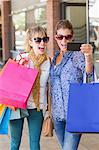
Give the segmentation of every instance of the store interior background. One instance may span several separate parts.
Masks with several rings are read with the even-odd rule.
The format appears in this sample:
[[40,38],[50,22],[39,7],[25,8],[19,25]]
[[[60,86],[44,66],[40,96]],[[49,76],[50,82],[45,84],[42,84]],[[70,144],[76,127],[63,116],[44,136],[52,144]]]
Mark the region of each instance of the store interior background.
[[99,77],[99,0],[89,0],[89,9],[88,13],[89,17],[89,38],[90,42],[93,42],[94,44],[94,60],[95,68],[97,76],[98,79]]
[[[99,10],[99,0],[60,0],[60,19],[68,19],[72,22],[74,29],[75,37],[75,41],[84,43],[89,42],[93,43],[94,49],[94,55],[93,53],[94,58],[94,62],[96,70],[97,76],[99,79]],[[10,16],[12,19],[13,26],[12,29],[11,37],[13,37],[12,45],[11,46],[10,51],[11,57],[16,57],[16,55],[20,52],[24,50],[24,38],[26,29],[34,24],[34,25],[38,24],[42,26],[47,28],[48,24],[48,21],[46,15],[46,9],[47,1],[50,1],[48,0],[37,0],[31,1],[33,0],[27,1],[27,0],[23,2],[19,0],[10,0],[11,2],[11,12]],[[1,15],[2,17],[1,10],[0,11],[0,61],[5,60],[3,60],[3,56],[2,39],[3,41],[2,34],[2,20]]]

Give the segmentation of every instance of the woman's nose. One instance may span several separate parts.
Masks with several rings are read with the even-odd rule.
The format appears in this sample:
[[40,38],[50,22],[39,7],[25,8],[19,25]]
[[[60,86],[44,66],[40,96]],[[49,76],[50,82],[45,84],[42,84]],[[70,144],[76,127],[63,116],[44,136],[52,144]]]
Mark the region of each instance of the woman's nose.
[[65,42],[67,41],[65,37],[63,37],[62,41]]
[[44,44],[43,38],[40,43]]

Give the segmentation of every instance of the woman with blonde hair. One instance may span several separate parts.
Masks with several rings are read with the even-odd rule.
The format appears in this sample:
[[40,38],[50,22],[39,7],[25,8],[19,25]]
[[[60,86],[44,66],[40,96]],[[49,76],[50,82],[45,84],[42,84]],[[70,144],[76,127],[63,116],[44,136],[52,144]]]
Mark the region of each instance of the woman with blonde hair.
[[27,102],[27,108],[26,110],[20,109],[15,110],[17,111],[12,111],[10,121],[10,127],[11,137],[10,150],[19,150],[20,145],[21,141],[23,126],[24,122],[24,118],[26,118],[28,123],[29,132],[30,150],[40,150],[40,138],[43,120],[44,116],[47,106],[46,84],[49,76],[50,62],[50,61],[46,53],[46,47],[49,40],[49,38],[44,28],[37,26],[38,27],[31,28],[26,31],[25,46],[25,52],[22,53],[17,56],[16,61],[21,64],[22,64],[27,67],[32,68],[37,68],[39,72],[36,80],[34,86],[33,90],[32,90]]

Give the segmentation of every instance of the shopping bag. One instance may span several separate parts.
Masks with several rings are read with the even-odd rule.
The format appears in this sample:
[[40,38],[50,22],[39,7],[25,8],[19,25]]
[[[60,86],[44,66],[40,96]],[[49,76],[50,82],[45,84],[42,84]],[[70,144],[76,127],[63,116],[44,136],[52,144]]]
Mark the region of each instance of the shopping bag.
[[[1,117],[3,110],[6,108],[4,107],[8,107],[15,111],[17,109],[15,107],[8,105],[5,106],[4,104],[0,104],[0,115]],[[1,75],[4,69],[4,67],[1,71],[0,69],[0,75]]]
[[6,107],[2,109],[2,113],[0,117],[0,125],[1,123],[3,118],[6,110],[7,108]]
[[9,105],[4,105],[4,106],[9,108],[15,111],[16,111],[17,108],[13,106]]
[[42,135],[46,137],[52,137],[53,135],[53,127],[52,118],[48,117],[47,119],[43,121],[42,131]]
[[6,107],[3,113],[2,118],[0,118],[0,134],[8,134],[8,127],[11,113],[11,109],[7,108]]
[[67,124],[67,126],[66,130],[70,132],[99,132],[99,83],[74,83],[70,85],[70,92],[68,104]]
[[15,62],[14,60],[10,59],[9,59],[5,66],[4,67],[4,68],[0,76],[0,103],[3,104],[12,106],[25,109],[26,108],[27,100],[32,89],[38,73],[38,70],[34,68],[35,69],[28,68]]
[[0,117],[1,117],[3,112],[5,108],[6,107],[2,104],[0,104]]
[[9,105],[0,104],[0,115],[1,117],[3,110],[4,112],[5,107],[11,108],[11,109],[15,111],[17,108],[14,107]]

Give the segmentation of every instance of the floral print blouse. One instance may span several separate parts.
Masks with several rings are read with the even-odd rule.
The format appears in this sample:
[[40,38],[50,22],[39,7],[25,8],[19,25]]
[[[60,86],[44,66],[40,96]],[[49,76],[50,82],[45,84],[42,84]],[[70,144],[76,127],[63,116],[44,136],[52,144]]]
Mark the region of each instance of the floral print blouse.
[[63,57],[60,63],[61,64],[56,65],[56,59],[59,54],[59,51],[57,51],[54,57],[51,65],[50,74],[51,93],[52,103],[52,116],[54,120],[62,121],[66,120],[67,114],[68,105],[69,89],[70,83],[82,83],[83,81],[83,74],[85,71],[85,62],[84,55],[79,51],[69,52],[71,51],[66,52]]

